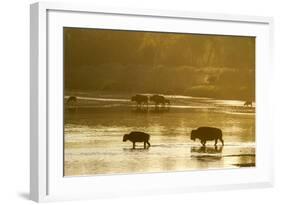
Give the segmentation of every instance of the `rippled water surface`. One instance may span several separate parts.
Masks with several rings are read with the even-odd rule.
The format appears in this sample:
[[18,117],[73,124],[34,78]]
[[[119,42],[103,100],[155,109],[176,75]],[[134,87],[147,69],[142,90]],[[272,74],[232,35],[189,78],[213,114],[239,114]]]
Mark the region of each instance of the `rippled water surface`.
[[[233,101],[215,100],[207,98],[194,98],[186,96],[167,96],[171,102],[171,107],[156,112],[153,105],[149,105],[148,110],[137,111],[131,101],[125,98],[103,97],[78,97],[77,104],[65,108],[65,131],[64,141],[65,145],[64,156],[64,176],[79,176],[103,174],[137,173],[177,171],[248,167],[255,166],[255,108],[244,107],[242,101]],[[202,147],[199,141],[190,141],[190,131],[201,126],[210,126],[222,129],[225,146],[214,146],[214,142],[208,141],[206,147]],[[143,149],[143,143],[137,144],[136,150],[132,150],[132,143],[122,141],[123,135],[132,131],[141,131],[149,133],[151,137],[150,142],[152,146],[148,149]]]

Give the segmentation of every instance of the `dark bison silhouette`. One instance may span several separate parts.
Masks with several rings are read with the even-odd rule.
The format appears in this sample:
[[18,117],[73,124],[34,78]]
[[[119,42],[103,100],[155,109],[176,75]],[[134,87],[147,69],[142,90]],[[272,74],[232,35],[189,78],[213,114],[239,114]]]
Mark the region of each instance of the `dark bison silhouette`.
[[166,99],[165,100],[165,104],[170,105],[170,100]]
[[215,140],[215,146],[217,145],[217,141],[220,140],[223,146],[224,144],[224,142],[222,138],[222,133],[221,129],[212,127],[200,127],[196,129],[191,131],[191,140],[192,140],[196,141],[194,140],[198,139],[200,140],[202,145],[205,146],[206,142],[209,141]]
[[248,106],[252,107],[252,101],[245,101],[244,106]]
[[134,131],[129,134],[125,134],[123,137],[123,142],[126,142],[128,140],[132,142],[133,144],[133,149],[135,149],[135,143],[138,142],[144,142],[144,149],[146,149],[146,145],[147,143],[149,148],[150,147],[149,138],[150,140],[150,135],[146,133],[142,132],[138,132]]
[[144,95],[143,95],[138,94],[134,96],[131,98],[131,101],[136,102],[137,106],[138,107],[142,107],[140,106],[144,105],[148,106],[148,102],[149,100],[148,96]]
[[70,96],[67,100],[67,104],[73,104],[77,102],[77,97],[73,96]]
[[155,107],[159,107],[157,106],[162,105],[162,107],[165,107],[166,105],[170,105],[170,101],[167,99],[162,95],[152,95],[149,100],[155,103]]

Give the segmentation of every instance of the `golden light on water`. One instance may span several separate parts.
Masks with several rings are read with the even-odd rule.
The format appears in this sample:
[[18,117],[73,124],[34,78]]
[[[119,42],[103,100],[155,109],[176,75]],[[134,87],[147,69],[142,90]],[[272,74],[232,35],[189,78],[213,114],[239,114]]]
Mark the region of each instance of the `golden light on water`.
[[[64,28],[64,170],[64,176],[83,176],[105,174],[141,173],[154,172],[162,172],[249,167],[255,167],[255,37],[187,34],[133,31],[75,28]],[[193,141],[190,137],[191,131],[203,126],[220,128],[223,134],[224,146],[219,142],[216,148],[213,141],[207,141],[206,147],[202,146],[200,140]],[[144,142],[137,143],[136,149],[132,149],[132,143],[128,141],[123,142],[123,136],[133,131],[141,131],[149,134],[151,147],[144,149]],[[150,98],[156,94],[161,96],[170,103],[157,105]],[[137,104],[131,99],[138,94],[148,99],[145,105]],[[71,96],[73,101],[69,103]]]

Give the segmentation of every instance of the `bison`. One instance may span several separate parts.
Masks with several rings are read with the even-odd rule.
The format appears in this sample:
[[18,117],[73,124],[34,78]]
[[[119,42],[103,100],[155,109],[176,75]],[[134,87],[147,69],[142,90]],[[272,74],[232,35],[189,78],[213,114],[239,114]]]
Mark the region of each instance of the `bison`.
[[249,107],[247,106],[252,107],[253,106],[252,103],[252,101],[245,101],[244,106]]
[[146,149],[146,145],[147,143],[149,148],[150,147],[149,138],[150,140],[150,135],[146,133],[142,132],[132,132],[129,134],[125,134],[123,137],[123,142],[126,142],[128,140],[132,142],[133,144],[133,149],[135,149],[135,143],[138,142],[144,142],[144,149]]
[[148,96],[138,94],[134,96],[131,98],[131,101],[136,102],[137,108],[141,108],[143,106],[141,105],[146,105],[148,108],[148,103],[149,99]]
[[67,100],[67,104],[72,104],[77,102],[77,97],[73,96],[70,96]]
[[167,99],[162,95],[152,95],[149,100],[153,102],[154,102],[155,106],[155,109],[157,109],[159,104],[160,105],[163,107],[165,107],[167,105],[169,106],[170,105],[170,101]]
[[205,146],[206,142],[209,141],[215,140],[215,146],[217,145],[217,141],[220,140],[223,146],[224,144],[224,142],[222,138],[222,133],[221,129],[212,127],[200,127],[196,129],[191,131],[191,140],[195,141],[198,138],[201,142],[202,145]]

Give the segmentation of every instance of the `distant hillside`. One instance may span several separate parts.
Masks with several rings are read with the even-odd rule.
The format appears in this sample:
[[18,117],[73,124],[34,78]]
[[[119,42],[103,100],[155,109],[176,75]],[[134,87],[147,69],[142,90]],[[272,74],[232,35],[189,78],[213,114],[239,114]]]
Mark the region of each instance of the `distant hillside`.
[[194,96],[202,96],[226,99],[232,99],[251,100],[255,99],[255,38],[251,37],[236,37],[230,36],[169,34],[145,32],[137,32],[85,29],[72,29],[68,28],[64,30],[64,52],[65,90],[83,90],[117,92],[124,92],[178,94]]

